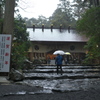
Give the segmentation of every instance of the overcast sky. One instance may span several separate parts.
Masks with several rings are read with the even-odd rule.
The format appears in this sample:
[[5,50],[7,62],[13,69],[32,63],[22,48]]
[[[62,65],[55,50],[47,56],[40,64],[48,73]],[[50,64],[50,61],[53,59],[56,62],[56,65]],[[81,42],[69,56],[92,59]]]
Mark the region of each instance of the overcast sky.
[[42,15],[48,18],[49,17],[51,16],[56,9],[57,8],[57,4],[59,4],[59,0],[19,0],[19,4],[18,2],[19,6],[19,8],[18,8],[22,17],[26,17],[30,18],[35,17],[33,18],[38,18],[39,15]]

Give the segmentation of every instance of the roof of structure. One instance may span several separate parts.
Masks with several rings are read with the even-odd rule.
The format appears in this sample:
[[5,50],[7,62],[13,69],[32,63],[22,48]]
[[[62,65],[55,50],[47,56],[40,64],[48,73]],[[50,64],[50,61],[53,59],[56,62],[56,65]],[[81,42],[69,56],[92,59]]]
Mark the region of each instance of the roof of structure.
[[30,33],[29,34],[30,41],[52,41],[57,42],[55,41],[64,42],[87,42],[88,40],[88,38],[84,35],[79,34],[75,31],[77,30],[71,29],[70,30],[70,31],[62,29],[61,31],[58,29],[53,29],[53,31],[50,30],[52,29],[44,29],[44,31],[41,30],[43,29],[35,29],[35,31],[33,31],[33,28],[29,28],[26,30]]

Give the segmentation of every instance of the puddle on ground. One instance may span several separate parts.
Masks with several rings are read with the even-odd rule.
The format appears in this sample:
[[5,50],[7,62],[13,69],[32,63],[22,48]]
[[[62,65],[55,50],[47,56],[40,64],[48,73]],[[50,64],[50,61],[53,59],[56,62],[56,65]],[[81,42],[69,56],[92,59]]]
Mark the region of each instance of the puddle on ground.
[[77,80],[69,79],[62,79],[56,80],[52,79],[54,80],[47,79],[49,80],[45,79],[47,80],[24,80],[22,84],[27,84],[25,85],[33,86],[42,87],[44,91],[41,92],[48,92],[46,93],[50,92],[50,93],[55,91],[62,92],[75,91],[84,90],[84,91],[92,87],[93,89],[93,85],[98,81],[96,80],[100,81],[100,79],[75,79]]
[[2,96],[6,96],[15,95],[25,95],[26,93],[26,91],[21,91],[14,93],[15,92],[5,93],[7,94],[2,94]]
[[18,96],[23,95],[30,94],[28,95],[41,94],[50,94],[54,92],[48,89],[43,89],[43,90],[32,92],[20,91],[15,93],[13,92],[12,94],[12,92],[0,95],[3,96],[13,96],[18,95],[16,96],[20,95]]

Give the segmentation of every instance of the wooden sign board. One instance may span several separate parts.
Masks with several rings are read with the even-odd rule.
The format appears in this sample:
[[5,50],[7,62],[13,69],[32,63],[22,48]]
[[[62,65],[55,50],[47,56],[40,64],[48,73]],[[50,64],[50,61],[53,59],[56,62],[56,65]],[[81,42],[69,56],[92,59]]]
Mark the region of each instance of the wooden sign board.
[[9,72],[10,70],[10,62],[11,48],[11,35],[1,34],[0,35],[0,72]]

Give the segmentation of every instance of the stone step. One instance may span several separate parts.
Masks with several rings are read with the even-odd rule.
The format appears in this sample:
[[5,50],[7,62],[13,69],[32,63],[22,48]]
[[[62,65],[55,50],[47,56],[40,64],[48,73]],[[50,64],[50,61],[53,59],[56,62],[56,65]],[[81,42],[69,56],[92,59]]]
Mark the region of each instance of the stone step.
[[96,73],[97,74],[90,73],[84,74],[86,73],[81,74],[83,73],[79,74],[73,74],[75,73],[71,74],[67,74],[63,73],[61,76],[60,72],[57,76],[57,74],[52,74],[40,73],[36,73],[28,74],[29,73],[25,74],[24,73],[25,79],[79,79],[92,78],[100,78],[100,74]]
[[[97,73],[95,72],[99,73],[100,71],[100,69],[63,69],[63,73],[77,73],[86,72],[84,73],[90,72],[92,72],[95,73],[93,72]],[[28,70],[22,71],[25,73],[56,73],[56,70],[58,69],[35,69],[33,70]]]
[[[100,69],[100,66],[62,66],[63,69]],[[56,65],[54,66],[36,66],[35,69],[53,69],[57,68]]]
[[62,73],[64,75],[61,75],[61,74],[60,72],[57,76],[57,72],[56,69],[57,71],[56,67],[52,66],[38,66],[34,69],[28,70],[24,70],[23,73],[25,77],[25,79],[53,79],[51,78],[56,79],[67,79],[65,78],[72,79],[77,79],[92,78],[100,78],[100,68],[99,70],[100,66],[65,66],[61,67],[63,68],[63,73]]

